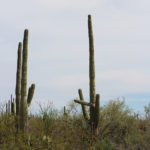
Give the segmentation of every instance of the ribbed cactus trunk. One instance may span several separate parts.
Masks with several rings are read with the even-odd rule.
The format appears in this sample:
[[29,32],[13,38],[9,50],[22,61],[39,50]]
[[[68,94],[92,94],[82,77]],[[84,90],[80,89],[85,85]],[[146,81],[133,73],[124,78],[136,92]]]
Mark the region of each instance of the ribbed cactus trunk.
[[16,91],[15,89],[16,97],[16,114],[18,117],[19,113],[19,109],[21,98],[21,77],[22,63],[22,44],[23,43],[19,42],[18,49],[18,53],[17,66],[16,81]]
[[[94,54],[94,41],[92,27],[92,22],[91,15],[88,15],[88,25],[89,41],[89,73],[90,89],[90,103],[93,104],[91,103],[95,104],[96,99],[95,84],[95,69]],[[90,123],[93,124],[94,124],[94,117],[95,115],[94,111],[94,107],[90,107]]]
[[21,95],[20,110],[19,108],[20,114],[20,118],[19,116],[20,122],[20,129],[23,130],[25,129],[27,123],[28,111],[27,96],[27,68],[28,52],[28,31],[27,28],[24,32],[23,47],[23,52],[22,67],[22,72],[21,87]]

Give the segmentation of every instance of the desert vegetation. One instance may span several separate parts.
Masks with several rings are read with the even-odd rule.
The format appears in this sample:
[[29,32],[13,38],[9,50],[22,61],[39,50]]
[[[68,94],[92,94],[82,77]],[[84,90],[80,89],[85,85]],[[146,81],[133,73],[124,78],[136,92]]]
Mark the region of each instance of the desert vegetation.
[[[82,113],[83,112],[78,111],[80,105],[76,104],[72,101],[71,103],[67,105],[65,111],[59,111],[55,109],[52,105],[48,105],[47,107],[41,108],[39,113],[35,115],[28,115],[28,122],[25,133],[21,130],[17,130],[16,125],[16,117],[13,113],[7,114],[3,104],[1,108],[0,121],[0,149],[7,150],[29,150],[27,149],[38,150],[42,149],[49,150],[85,150],[83,149],[92,150],[148,150],[150,146],[149,139],[150,141],[150,116],[147,116],[147,113],[145,111],[145,118],[141,117],[140,114],[138,116],[130,109],[126,106],[125,101],[118,99],[110,100],[107,104],[100,108],[100,112],[98,130],[97,134],[94,133],[94,130],[90,130],[90,129]],[[146,106],[147,108],[150,106]]]
[[[100,94],[96,94],[95,77],[94,45],[94,41],[92,27],[92,20],[91,15],[88,15],[89,50],[89,102],[84,100],[82,89],[78,89],[79,99],[74,99],[61,111],[57,110],[51,104],[43,108],[40,104],[40,112],[37,114],[29,114],[28,109],[33,99],[35,88],[35,84],[31,84],[27,94],[27,77],[28,45],[28,29],[25,29],[24,33],[23,44],[19,41],[18,47],[18,51],[15,95],[15,99],[11,94],[10,100],[5,104],[1,104],[0,111],[0,149],[5,150],[69,150],[148,150],[150,146],[150,105],[145,106],[145,116],[144,118],[134,112],[126,105],[124,100],[117,99],[111,100],[104,106],[100,106]],[[81,112],[79,111],[80,107],[81,105]]]

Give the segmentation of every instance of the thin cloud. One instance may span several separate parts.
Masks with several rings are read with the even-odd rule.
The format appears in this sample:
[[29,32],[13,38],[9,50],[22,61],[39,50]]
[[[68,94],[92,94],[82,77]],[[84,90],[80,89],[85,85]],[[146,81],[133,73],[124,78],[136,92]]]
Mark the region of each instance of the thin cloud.
[[145,93],[149,92],[150,79],[149,74],[150,73],[143,72],[140,70],[130,70],[126,69],[128,70],[108,70],[104,72],[99,73],[96,75],[99,85],[101,85],[102,92],[107,93],[115,94],[118,95],[122,94],[122,96],[127,94],[128,93],[137,93],[142,92],[140,93]]
[[51,84],[51,86],[55,87],[64,88],[66,89],[75,87],[80,85],[80,86],[85,84],[88,83],[88,75],[86,74],[74,74],[72,75],[68,75],[56,78]]

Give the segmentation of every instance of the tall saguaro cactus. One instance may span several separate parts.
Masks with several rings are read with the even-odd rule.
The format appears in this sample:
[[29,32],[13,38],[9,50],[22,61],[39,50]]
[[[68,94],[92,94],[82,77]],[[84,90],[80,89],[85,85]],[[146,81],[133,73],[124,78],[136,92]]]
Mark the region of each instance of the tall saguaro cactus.
[[28,112],[28,108],[32,100],[34,93],[35,88],[35,84],[32,84],[30,88],[29,87],[28,98],[27,95],[27,70],[28,52],[28,31],[26,28],[24,32],[23,47],[23,53],[22,50],[22,45],[23,44],[19,43],[18,50],[17,70],[16,85],[16,113],[19,117],[19,127],[21,130],[25,130],[27,124]]
[[[99,113],[100,105],[99,107],[100,95],[98,94],[96,94],[95,83],[95,70],[94,53],[94,41],[92,27],[92,22],[91,15],[88,15],[88,25],[89,41],[89,75],[90,95],[90,103],[84,101],[84,97],[83,96],[82,91],[80,88],[78,91],[80,99],[81,100],[73,100],[77,103],[81,104],[82,108],[83,115],[85,119],[90,125],[91,129],[97,132],[97,128],[99,123]],[[89,106],[90,108],[90,113],[89,115],[86,109],[86,106]]]

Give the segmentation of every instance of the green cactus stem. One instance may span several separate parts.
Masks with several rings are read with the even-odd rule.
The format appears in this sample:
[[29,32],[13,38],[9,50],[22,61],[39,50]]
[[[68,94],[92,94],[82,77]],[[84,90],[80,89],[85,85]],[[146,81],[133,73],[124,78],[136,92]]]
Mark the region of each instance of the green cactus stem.
[[64,116],[68,116],[68,113],[66,111],[66,107],[64,105]]
[[[82,109],[83,115],[86,121],[90,120],[88,119],[90,118],[86,108],[85,105],[82,104],[81,107],[82,105]],[[84,101],[84,97],[82,91],[82,89],[79,89],[78,92],[80,99],[80,101],[84,102],[82,101]]]
[[27,97],[28,108],[30,106],[34,93],[35,88],[35,84],[32,84],[28,91],[28,99]]
[[[88,106],[89,106],[94,108],[95,106],[95,104],[91,103],[89,103],[85,101],[81,100],[83,101],[79,100],[76,100],[75,98],[74,102],[75,102],[84,106]],[[87,107],[85,107],[85,108],[86,108]]]
[[94,117],[95,128],[97,128],[99,123],[100,109],[99,105],[100,107],[100,95],[98,94],[96,94],[96,98],[95,109],[95,119]]
[[6,102],[6,114],[8,114],[8,106]]
[[8,108],[7,106],[8,110],[8,115],[10,115],[10,99],[8,102]]
[[15,113],[15,108],[14,97],[13,100],[11,102],[11,114],[14,115]]
[[[93,103],[94,104],[96,100],[95,84],[95,69],[94,54],[94,41],[92,27],[92,22],[91,15],[88,15],[88,29],[89,33],[88,31],[89,35],[89,71],[90,87],[90,103]],[[90,123],[92,123],[93,125],[94,121],[94,108],[92,107],[90,107]]]
[[19,42],[18,47],[18,54],[17,65],[16,80],[16,91],[15,89],[16,97],[16,114],[18,117],[19,113],[19,109],[21,98],[21,75],[22,71],[21,73],[22,67],[21,69],[22,65],[22,44],[23,43]]
[[24,32],[23,48],[23,52],[22,67],[22,72],[21,87],[21,102],[19,111],[20,113],[20,129],[24,130],[26,126],[27,122],[28,111],[27,98],[27,68],[28,52],[28,31],[27,28]]

